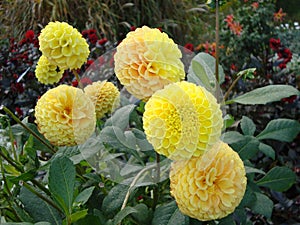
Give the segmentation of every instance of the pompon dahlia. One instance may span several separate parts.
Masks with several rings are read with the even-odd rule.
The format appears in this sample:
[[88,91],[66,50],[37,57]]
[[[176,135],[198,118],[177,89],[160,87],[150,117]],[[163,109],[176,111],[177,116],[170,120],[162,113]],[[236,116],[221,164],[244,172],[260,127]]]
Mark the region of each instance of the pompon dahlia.
[[173,160],[187,159],[193,156],[198,156],[203,154],[206,150],[210,148],[218,141],[221,134],[221,129],[223,124],[221,108],[213,95],[204,88],[188,82],[182,81],[167,86],[163,89],[156,92],[148,101],[145,106],[145,111],[143,117],[143,124],[147,140],[152,144],[155,151]]
[[183,160],[171,163],[170,180],[171,195],[174,197],[181,212],[193,218],[203,221],[213,220],[222,218],[233,212],[240,203],[244,195],[247,181],[245,174],[245,169],[243,163],[238,154],[225,143],[219,141],[212,149],[208,151],[202,156],[198,157],[194,157],[188,160]]
[[51,84],[59,82],[63,75],[64,71],[65,70],[60,70],[57,66],[49,62],[49,60],[43,55],[39,58],[35,71],[35,75],[40,83],[47,84]]
[[165,85],[183,80],[185,76],[184,66],[180,59],[182,56],[181,52],[176,44],[170,39],[166,33],[162,33],[159,29],[154,29],[144,26],[142,28],[138,28],[134,31],[129,32],[124,40],[118,45],[116,54],[114,55],[115,65],[115,71],[116,75],[120,81],[132,95],[139,99],[147,100],[155,91],[162,89]]
[[90,85],[86,86],[84,89],[84,91],[89,98],[91,99],[95,106],[96,114],[97,119],[101,119],[107,113],[113,112],[118,106],[120,102],[120,95],[119,91],[113,83],[104,81],[103,82],[97,81],[99,82],[94,82]]
[[39,130],[53,145],[60,146],[71,146],[81,144],[83,143],[91,136],[95,129],[96,121],[95,108],[92,102],[84,93],[81,89],[65,85],[61,85],[48,91],[39,99],[35,108],[35,112],[36,122]]
[[70,25],[64,22],[57,22],[50,22],[41,32],[40,36],[38,37],[41,51],[43,55],[45,55],[51,63],[56,65],[63,69],[75,69],[80,68],[87,59],[89,52],[89,47],[86,41],[78,31]]

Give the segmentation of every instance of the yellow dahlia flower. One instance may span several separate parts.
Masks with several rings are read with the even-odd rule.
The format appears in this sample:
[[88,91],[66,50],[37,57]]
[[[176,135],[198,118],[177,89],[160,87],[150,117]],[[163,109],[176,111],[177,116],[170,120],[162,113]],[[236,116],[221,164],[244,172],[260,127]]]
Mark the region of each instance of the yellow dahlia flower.
[[182,56],[181,52],[175,43],[170,39],[166,33],[162,33],[157,29],[152,29],[144,25],[142,28],[138,28],[134,31],[128,33],[125,39],[118,45],[116,54],[114,55],[115,65],[115,72],[117,77],[130,93],[139,99],[147,99],[156,91],[162,89],[165,85],[183,80],[185,76],[184,66],[180,59]]
[[96,119],[94,103],[86,96],[82,90],[71,86],[61,85],[48,91],[39,99],[35,108],[35,112],[36,122],[39,130],[53,145],[60,146],[71,146],[83,143],[91,136],[95,129]]
[[202,155],[208,149],[218,141],[221,134],[222,123],[222,113],[219,105],[216,101],[215,97],[204,88],[188,82],[182,81],[167,86],[163,89],[156,92],[148,101],[145,106],[145,111],[143,117],[143,124],[147,140],[152,144],[155,151],[172,159],[177,160]]
[[84,91],[89,98],[91,99],[95,106],[97,120],[103,117],[107,113],[113,112],[118,106],[120,101],[120,94],[118,90],[114,85],[113,83],[104,81],[103,82],[97,81],[99,82],[94,82],[90,85],[86,86],[84,89]]
[[62,78],[64,71],[65,70],[61,70],[55,65],[50,63],[48,59],[43,55],[39,58],[35,71],[35,76],[37,77],[38,81],[44,84],[51,84],[56,83]]
[[68,24],[64,22],[59,22],[50,22],[41,32],[39,38],[40,49],[43,55],[45,55],[51,63],[56,65],[63,69],[76,69],[81,67],[87,60],[89,53],[89,47],[86,41],[78,31],[78,30],[74,28]]
[[180,210],[184,214],[202,221],[213,220],[222,218],[233,212],[242,200],[245,192],[247,180],[245,174],[245,169],[243,163],[238,154],[225,143],[219,141],[212,149],[208,151],[202,156],[198,157],[194,157],[188,160],[183,160],[171,163],[170,182],[171,194],[175,199]]

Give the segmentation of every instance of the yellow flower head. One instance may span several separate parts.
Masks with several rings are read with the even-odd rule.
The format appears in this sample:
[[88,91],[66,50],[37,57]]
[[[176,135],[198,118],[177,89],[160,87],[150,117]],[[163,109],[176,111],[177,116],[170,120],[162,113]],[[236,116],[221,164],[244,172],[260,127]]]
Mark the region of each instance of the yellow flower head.
[[48,59],[43,55],[38,60],[35,72],[35,76],[37,77],[38,81],[44,84],[51,84],[56,83],[62,78],[63,74],[64,71],[59,69],[56,65],[50,63]]
[[128,33],[125,39],[121,42],[117,48],[117,51],[114,57],[115,63],[115,71],[116,75],[120,81],[132,95],[139,99],[147,99],[156,91],[162,89],[165,85],[183,80],[185,76],[184,66],[180,59],[182,56],[181,52],[176,44],[170,39],[166,33],[162,33],[157,29],[152,29],[144,25],[142,28],[138,28],[134,31]]
[[202,156],[198,157],[194,157],[188,160],[173,162],[171,166],[170,177],[170,181],[171,195],[174,197],[181,212],[193,218],[203,221],[213,220],[222,218],[233,212],[239,204],[244,196],[247,180],[245,174],[245,169],[243,163],[238,154],[225,143],[219,141],[212,149],[208,151]]
[[218,141],[221,134],[222,123],[222,113],[219,105],[216,101],[215,97],[204,88],[188,82],[182,81],[167,86],[163,89],[156,92],[148,101],[145,106],[145,111],[143,117],[143,124],[147,140],[152,144],[155,151],[169,158],[174,160],[192,157],[202,155],[208,149]]
[[99,82],[93,82],[92,84],[85,87],[84,90],[87,96],[91,99],[95,106],[96,114],[97,119],[101,119],[107,113],[113,112],[118,106],[120,101],[120,94],[118,90],[114,85],[113,83],[104,81],[103,82],[97,81]]
[[48,91],[39,99],[35,108],[35,112],[36,122],[39,130],[53,145],[60,146],[71,146],[81,144],[83,143],[91,136],[95,129],[96,122],[95,107],[91,100],[86,96],[82,90],[71,86],[61,85]]
[[41,32],[39,39],[40,49],[43,55],[45,55],[51,63],[56,65],[62,69],[75,69],[80,68],[87,59],[89,52],[89,47],[86,41],[78,31],[78,30],[74,28],[68,24],[64,22],[59,22],[50,22]]

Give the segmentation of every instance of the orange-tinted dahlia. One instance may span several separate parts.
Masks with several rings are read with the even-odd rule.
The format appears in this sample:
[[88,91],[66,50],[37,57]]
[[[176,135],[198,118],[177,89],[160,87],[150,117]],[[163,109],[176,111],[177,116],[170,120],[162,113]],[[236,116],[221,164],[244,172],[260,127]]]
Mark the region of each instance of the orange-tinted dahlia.
[[89,53],[89,47],[86,41],[78,30],[74,28],[68,24],[64,22],[57,22],[50,22],[41,32],[40,36],[38,37],[39,41],[40,49],[43,55],[45,55],[51,63],[56,65],[62,69],[76,69],[81,67],[87,60]]
[[213,95],[204,88],[188,82],[182,81],[167,86],[163,89],[156,92],[148,101],[145,106],[145,111],[143,117],[143,124],[147,140],[152,144],[155,151],[173,160],[187,159],[193,156],[198,156],[202,154],[219,140],[223,123],[220,107]]
[[101,119],[107,113],[113,112],[119,104],[120,100],[120,94],[118,90],[114,85],[113,83],[104,81],[103,82],[97,81],[99,82],[94,82],[90,85],[86,86],[84,89],[84,91],[89,98],[91,99],[95,106],[96,114],[97,119]]
[[39,99],[35,108],[35,112],[36,122],[39,130],[53,145],[60,146],[71,146],[81,144],[83,143],[91,136],[95,129],[96,121],[95,107],[91,100],[87,97],[81,89],[65,85],[61,85],[48,91]]
[[64,71],[65,70],[61,70],[55,65],[50,63],[48,59],[43,55],[39,58],[35,71],[35,76],[37,77],[38,81],[44,84],[51,84],[59,82],[63,75]]
[[124,40],[118,45],[116,54],[114,55],[115,65],[115,71],[116,75],[120,81],[132,95],[139,99],[147,99],[156,91],[161,89],[168,84],[183,80],[185,76],[184,66],[180,59],[182,56],[181,52],[176,44],[170,39],[166,33],[162,33],[159,29],[152,29],[144,25],[142,28],[138,28],[134,31],[129,32]]
[[247,180],[245,174],[245,169],[243,163],[238,154],[225,143],[219,141],[212,149],[208,151],[202,156],[198,157],[194,157],[188,160],[173,162],[171,166],[170,177],[170,182],[171,194],[175,199],[180,210],[184,214],[202,221],[214,220],[222,218],[232,213],[242,200],[245,192]]

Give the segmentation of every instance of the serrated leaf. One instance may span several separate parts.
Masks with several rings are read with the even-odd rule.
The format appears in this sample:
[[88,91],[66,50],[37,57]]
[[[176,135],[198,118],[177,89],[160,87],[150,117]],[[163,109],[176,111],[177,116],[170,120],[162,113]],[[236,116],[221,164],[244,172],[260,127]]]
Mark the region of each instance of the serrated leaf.
[[279,191],[280,192],[288,190],[295,182],[296,180],[296,176],[294,172],[288,168],[286,167],[274,167],[262,178],[256,182],[257,185],[269,188],[275,191]]
[[280,119],[273,120],[268,123],[266,127],[261,133],[256,136],[259,140],[267,139],[271,139],[280,141],[291,142],[297,136],[300,131],[300,124],[299,122],[295,120],[287,119],[280,118]]
[[111,189],[108,194],[104,199],[102,205],[102,210],[107,213],[111,213],[121,208],[123,202],[129,187],[130,186],[119,184],[118,184]]
[[297,89],[292,86],[288,85],[269,85],[264,87],[258,88],[228,101],[227,100],[226,104],[231,104],[235,102],[236,103],[253,105],[256,104],[264,104],[272,102],[279,101],[283,98],[289,97],[293,95],[299,95],[300,93]]
[[256,192],[255,191],[256,200],[251,208],[254,212],[265,216],[268,218],[270,218],[272,214],[274,204],[273,204],[272,200],[267,197],[266,195]]
[[245,116],[243,116],[241,121],[240,124],[242,131],[244,135],[250,135],[250,136],[254,135],[254,133],[256,129],[256,127],[254,123],[249,117]]
[[72,206],[74,190],[75,178],[76,173],[75,171],[75,167],[70,159],[64,156],[56,156],[52,161],[49,170],[49,188],[55,200],[59,205],[66,215],[70,215],[72,210]]
[[43,221],[51,223],[53,225],[61,225],[62,223],[62,219],[59,212],[40,198],[25,188],[23,186],[20,191],[20,197],[19,197],[21,201],[24,206],[24,208],[28,213],[34,220],[35,221]]
[[175,201],[171,201],[173,202],[167,203],[168,204],[158,206],[155,210],[154,214],[151,225],[175,225],[173,224],[188,225],[189,223],[189,219],[180,212]]
[[265,154],[267,156],[274,160],[275,158],[275,153],[274,149],[270,146],[263,143],[260,143],[259,146],[259,150]]

